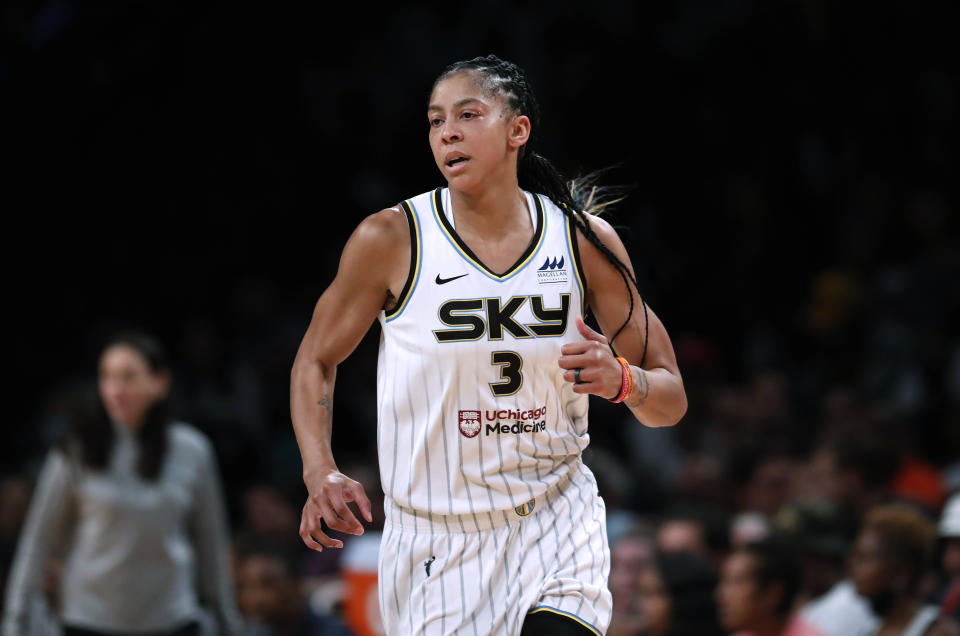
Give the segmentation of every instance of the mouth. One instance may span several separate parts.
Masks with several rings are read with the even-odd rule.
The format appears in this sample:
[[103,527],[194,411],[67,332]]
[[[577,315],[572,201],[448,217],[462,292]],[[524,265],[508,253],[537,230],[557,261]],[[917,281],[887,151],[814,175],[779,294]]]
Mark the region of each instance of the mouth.
[[448,157],[445,164],[449,169],[457,165],[464,163],[470,159],[462,155],[456,154]]

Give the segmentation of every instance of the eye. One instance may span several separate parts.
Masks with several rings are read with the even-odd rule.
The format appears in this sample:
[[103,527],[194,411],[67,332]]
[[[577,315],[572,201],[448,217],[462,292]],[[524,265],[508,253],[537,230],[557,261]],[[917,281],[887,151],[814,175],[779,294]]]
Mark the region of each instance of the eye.
[[439,118],[430,118],[429,121],[429,125],[432,127],[439,127],[443,122],[443,120]]
[[470,111],[465,111],[461,114],[461,118],[466,119],[470,119],[474,118],[479,115],[478,114],[474,112]]

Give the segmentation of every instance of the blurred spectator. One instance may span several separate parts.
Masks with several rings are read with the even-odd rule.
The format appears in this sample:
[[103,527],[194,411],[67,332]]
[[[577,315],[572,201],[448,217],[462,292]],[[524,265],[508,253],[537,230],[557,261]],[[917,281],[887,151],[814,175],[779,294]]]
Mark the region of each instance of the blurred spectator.
[[282,544],[299,543],[298,538],[299,513],[287,495],[279,488],[268,482],[262,481],[250,485],[243,491],[243,513],[242,524],[237,535],[246,539],[272,542]]
[[724,629],[736,632],[740,636],[781,636],[785,632],[801,582],[800,568],[791,546],[780,539],[767,539],[736,548],[725,560],[716,593],[720,622]]
[[828,501],[818,500],[792,502],[778,511],[773,520],[773,532],[790,541],[801,563],[802,581],[797,596],[797,604],[802,605],[825,594],[844,577],[845,562],[853,536],[852,527],[838,511],[835,505]]
[[764,437],[763,441],[754,439],[739,448],[731,468],[736,486],[736,508],[743,511],[758,512],[768,517],[773,515],[779,507],[788,502],[793,497],[796,478],[800,465],[788,443],[784,441],[769,442]]
[[770,532],[770,522],[767,516],[762,513],[751,511],[742,511],[735,514],[730,525],[730,545],[735,549],[766,538]]
[[691,553],[680,552],[658,554],[652,567],[645,569],[641,581],[641,599],[644,627],[638,634],[645,636],[708,636],[723,634],[719,624],[713,595],[717,582],[717,572],[708,560]]
[[802,574],[802,585],[796,600],[798,611],[790,626],[790,634],[814,636],[866,636],[875,630],[877,621],[866,601],[857,594],[852,582],[844,578],[844,570],[856,520],[853,516],[841,514],[839,507],[829,499],[812,499],[793,502],[782,508],[773,519],[773,529],[792,543],[801,562]]
[[876,431],[864,430],[849,433],[822,443],[817,451],[824,456],[823,462],[833,462],[827,473],[832,484],[829,488],[837,507],[853,519],[859,520],[868,509],[885,502],[891,498],[889,487],[901,464],[901,445],[893,435]]
[[609,587],[612,595],[613,609],[612,620],[607,632],[608,636],[631,636],[639,632],[644,625],[640,591],[643,577],[647,569],[651,567],[656,550],[655,539],[651,530],[642,530],[638,529],[624,534],[611,545],[611,563],[609,579]]
[[797,633],[813,636],[870,636],[875,634],[878,621],[866,600],[857,594],[856,586],[848,579],[843,579],[837,583],[825,594],[813,600],[801,609],[797,622],[801,623],[803,631],[797,626]]
[[0,478],[0,590],[5,589],[6,577],[15,550],[16,542],[27,512],[31,493],[30,481],[24,476],[12,474]]
[[228,531],[214,452],[206,438],[194,428],[171,421],[166,407],[171,380],[167,355],[158,341],[144,333],[125,333],[112,338],[102,350],[99,361],[99,399],[76,408],[75,421],[60,445],[49,453],[34,494],[9,579],[2,630],[4,636],[28,635],[33,605],[43,589],[44,578],[58,549],[65,550],[58,578],[55,610],[65,625],[65,634],[119,633],[198,634],[212,612],[222,634],[240,634],[243,622],[236,609],[227,546]]
[[945,580],[939,594],[941,613],[960,620],[960,492],[952,496],[944,508],[938,529],[940,541],[941,565]]
[[676,503],[661,515],[657,531],[657,547],[659,551],[669,553],[684,552],[698,555],[716,566],[720,563],[729,546],[728,517],[723,511],[710,504],[692,501],[681,501]]
[[248,636],[352,636],[350,632],[342,622],[335,617],[318,613],[311,607],[298,579],[296,563],[296,550],[279,548],[274,545],[241,542],[238,548],[237,595],[241,612],[248,621]]
[[920,593],[920,583],[932,559],[935,540],[934,527],[912,507],[901,504],[889,504],[874,508],[867,515],[851,554],[851,570],[858,592],[868,599],[880,622],[877,634],[925,634],[929,636],[960,635],[960,627],[952,618],[941,616],[937,606],[924,603]]

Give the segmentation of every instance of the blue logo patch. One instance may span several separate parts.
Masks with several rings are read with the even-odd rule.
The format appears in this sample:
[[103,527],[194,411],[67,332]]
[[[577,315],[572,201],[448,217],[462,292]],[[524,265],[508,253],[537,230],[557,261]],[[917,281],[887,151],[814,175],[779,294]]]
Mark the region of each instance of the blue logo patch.
[[538,283],[543,284],[556,284],[568,282],[569,278],[567,270],[565,267],[565,260],[563,256],[558,257],[554,256],[552,258],[548,256],[541,266],[537,270]]

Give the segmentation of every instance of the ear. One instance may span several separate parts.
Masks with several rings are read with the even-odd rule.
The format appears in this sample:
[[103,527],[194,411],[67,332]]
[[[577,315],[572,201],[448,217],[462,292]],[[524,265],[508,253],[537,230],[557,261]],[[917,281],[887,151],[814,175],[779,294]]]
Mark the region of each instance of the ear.
[[529,139],[531,131],[531,125],[529,117],[525,115],[518,115],[513,118],[509,125],[508,134],[508,144],[511,149],[519,149],[526,144]]
[[165,398],[169,394],[171,383],[171,376],[169,372],[165,371],[159,371],[154,374],[154,390],[156,398]]

